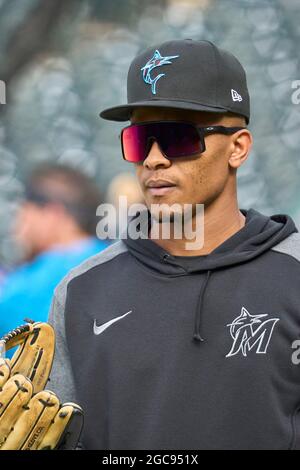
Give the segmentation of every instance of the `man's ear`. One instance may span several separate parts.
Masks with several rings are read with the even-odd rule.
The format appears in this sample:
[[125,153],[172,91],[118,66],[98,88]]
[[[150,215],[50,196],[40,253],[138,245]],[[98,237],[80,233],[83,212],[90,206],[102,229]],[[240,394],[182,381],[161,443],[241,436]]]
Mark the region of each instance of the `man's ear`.
[[251,149],[253,140],[250,131],[247,129],[243,129],[233,134],[232,139],[232,151],[230,157],[228,161],[230,166],[236,169],[240,167],[247,159],[249,153]]

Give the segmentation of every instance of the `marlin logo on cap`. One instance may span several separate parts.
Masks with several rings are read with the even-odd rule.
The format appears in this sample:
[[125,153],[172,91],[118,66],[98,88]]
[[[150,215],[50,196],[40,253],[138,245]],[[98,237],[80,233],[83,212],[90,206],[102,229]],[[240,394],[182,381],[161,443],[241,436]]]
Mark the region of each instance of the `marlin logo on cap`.
[[155,50],[153,57],[147,62],[145,66],[140,69],[143,73],[143,78],[144,82],[152,86],[151,87],[152,94],[156,94],[156,84],[159,79],[165,75],[166,74],[162,73],[158,75],[154,78],[152,79],[150,74],[154,68],[159,67],[163,65],[170,64],[172,64],[171,59],[174,59],[179,57],[179,55],[173,56],[169,56],[163,57],[158,50]]

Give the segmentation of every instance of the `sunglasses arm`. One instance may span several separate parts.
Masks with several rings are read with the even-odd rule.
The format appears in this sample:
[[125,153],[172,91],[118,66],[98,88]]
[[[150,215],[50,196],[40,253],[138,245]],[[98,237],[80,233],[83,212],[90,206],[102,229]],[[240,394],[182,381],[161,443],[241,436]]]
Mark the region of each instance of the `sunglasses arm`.
[[198,127],[199,130],[202,131],[203,135],[207,135],[215,133],[225,134],[226,135],[230,135],[240,130],[246,129],[246,127],[235,127],[215,126],[209,126],[207,127]]

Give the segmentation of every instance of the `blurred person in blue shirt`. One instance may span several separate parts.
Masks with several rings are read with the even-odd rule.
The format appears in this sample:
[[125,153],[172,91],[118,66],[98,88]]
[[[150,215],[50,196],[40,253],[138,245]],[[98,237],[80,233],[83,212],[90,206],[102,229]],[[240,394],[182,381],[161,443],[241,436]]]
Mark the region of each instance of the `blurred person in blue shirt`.
[[31,175],[26,185],[25,198],[19,210],[16,223],[15,232],[16,238],[24,253],[23,262],[6,276],[0,291],[0,337],[12,329],[24,323],[24,318],[30,318],[36,321],[47,321],[48,313],[54,289],[63,277],[74,267],[86,259],[102,250],[108,246],[107,242],[96,238],[96,208],[101,202],[101,194],[93,181],[77,170],[62,165],[46,164],[36,169]]

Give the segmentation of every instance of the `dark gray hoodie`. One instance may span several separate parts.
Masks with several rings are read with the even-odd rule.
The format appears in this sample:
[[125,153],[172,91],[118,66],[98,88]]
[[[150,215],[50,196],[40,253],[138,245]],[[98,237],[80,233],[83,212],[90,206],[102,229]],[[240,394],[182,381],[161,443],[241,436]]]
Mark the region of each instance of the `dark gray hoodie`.
[[208,255],[193,257],[173,257],[152,241],[143,239],[120,241],[87,261],[71,272],[56,289],[49,320],[57,331],[57,351],[50,385],[65,401],[78,400],[85,412],[85,424],[82,442],[86,449],[277,449],[300,448],[299,410],[300,400],[300,366],[292,362],[292,343],[300,334],[300,236],[291,218],[285,215],[265,216],[253,209],[240,211],[247,217],[245,226]]

